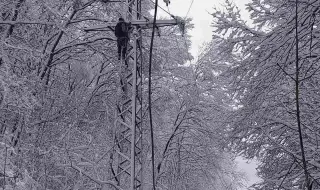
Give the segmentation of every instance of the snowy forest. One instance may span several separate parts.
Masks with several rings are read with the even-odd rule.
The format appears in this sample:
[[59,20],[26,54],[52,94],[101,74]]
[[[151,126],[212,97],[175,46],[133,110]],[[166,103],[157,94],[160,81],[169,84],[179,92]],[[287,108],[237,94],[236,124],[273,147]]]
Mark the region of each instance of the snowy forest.
[[[177,25],[159,28],[152,47],[150,43],[151,29],[142,30],[143,80],[142,84],[143,174],[142,189],[166,190],[320,190],[320,71],[319,41],[320,37],[320,0],[253,0],[245,6],[251,20],[243,20],[240,11],[231,0],[225,0],[224,9],[211,11],[213,37],[203,46],[198,56],[194,58],[189,51],[191,40],[188,30],[193,28],[192,18],[186,18],[184,32]],[[0,188],[4,190],[121,190],[113,179],[112,152],[114,145],[114,136],[119,83],[119,69],[122,63],[118,61],[116,36],[112,27],[90,32],[86,28],[117,21],[124,5],[117,1],[105,0],[0,0]],[[240,156],[249,160],[257,160],[257,175],[262,179],[250,187],[245,187],[246,179],[245,174],[239,170],[235,159]],[[152,104],[148,103],[147,77],[149,53],[153,47],[152,67]],[[142,0],[142,14],[151,19],[155,5],[152,0]],[[150,137],[149,117],[147,109],[152,107],[152,115],[154,139]],[[155,172],[155,185],[152,180],[151,172]],[[153,155],[155,166],[151,165]]]

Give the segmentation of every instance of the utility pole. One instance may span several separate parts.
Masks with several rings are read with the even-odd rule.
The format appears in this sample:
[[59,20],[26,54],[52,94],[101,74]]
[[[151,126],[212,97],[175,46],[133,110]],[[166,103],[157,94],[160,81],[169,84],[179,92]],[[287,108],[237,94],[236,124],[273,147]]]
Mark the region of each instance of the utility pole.
[[[123,0],[118,3],[120,3],[125,6],[123,16],[126,21],[131,23],[134,28],[133,32],[129,35],[131,39],[128,44],[125,60],[121,60],[120,82],[119,93],[120,95],[117,104],[114,138],[114,143],[115,143],[111,161],[112,179],[119,189],[124,190],[143,190],[143,181],[142,170],[143,166],[142,149],[142,95],[142,83],[143,79],[142,72],[142,29],[152,28],[153,22],[142,16],[141,9],[143,0]],[[117,23],[112,22],[84,29],[87,31],[98,31],[107,28],[116,26]],[[156,20],[157,27],[178,25],[177,20],[173,19],[171,20]]]

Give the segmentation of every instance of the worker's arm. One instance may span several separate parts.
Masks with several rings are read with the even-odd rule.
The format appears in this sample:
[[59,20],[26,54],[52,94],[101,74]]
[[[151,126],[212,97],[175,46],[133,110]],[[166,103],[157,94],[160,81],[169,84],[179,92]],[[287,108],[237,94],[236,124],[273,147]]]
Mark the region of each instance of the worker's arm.
[[120,31],[119,32],[120,29],[119,24],[117,24],[115,28],[115,31],[114,32],[116,37],[118,38],[120,34],[119,35]]
[[130,21],[128,24],[128,31],[129,33],[133,31],[134,28],[133,27]]

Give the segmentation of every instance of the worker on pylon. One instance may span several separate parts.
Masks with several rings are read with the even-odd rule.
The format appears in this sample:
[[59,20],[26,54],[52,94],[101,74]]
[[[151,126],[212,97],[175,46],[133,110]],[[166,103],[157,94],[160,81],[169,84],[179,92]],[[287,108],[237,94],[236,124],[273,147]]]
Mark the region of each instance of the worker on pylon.
[[122,55],[123,60],[124,59],[125,59],[126,52],[127,50],[127,46],[129,39],[129,30],[131,30],[131,25],[130,23],[126,23],[123,18],[119,18],[119,20],[115,28],[115,35],[117,38],[118,56],[118,60],[120,60]]

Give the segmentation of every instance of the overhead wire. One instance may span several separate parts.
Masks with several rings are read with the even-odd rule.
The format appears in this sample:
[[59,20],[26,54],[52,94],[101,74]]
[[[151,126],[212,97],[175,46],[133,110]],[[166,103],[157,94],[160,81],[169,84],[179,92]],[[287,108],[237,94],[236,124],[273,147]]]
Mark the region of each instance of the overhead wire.
[[[182,35],[182,37],[184,41],[185,48],[187,49],[187,53],[188,59],[190,62],[191,64],[191,58],[189,54],[189,48],[187,44],[187,41],[185,35]],[[157,5],[157,6],[173,18],[175,19],[175,16],[172,15],[170,11],[168,5],[167,7],[168,11],[161,7],[162,6]],[[194,0],[192,0],[189,7],[187,12],[184,18],[185,21],[190,12],[194,2]],[[150,1],[155,4],[156,3],[151,0],[148,0]],[[177,42],[177,44],[179,49],[179,46]],[[177,41],[177,39],[175,40]]]
[[168,5],[167,7],[168,12],[171,16],[171,13]]
[[192,0],[186,15],[184,18],[185,19],[186,19],[193,5],[194,1],[195,0]]
[[159,5],[156,3],[159,1],[155,0],[157,1],[155,2],[152,0],[148,0],[151,2],[155,5],[157,6],[155,7],[158,7],[165,12],[171,17],[175,19],[175,16],[173,15],[169,12],[163,8]]
[[[189,48],[187,44],[187,41],[185,35],[182,36],[184,40],[184,44],[187,50],[188,59],[189,59],[191,65],[191,58],[189,54]],[[185,21],[188,15],[189,14],[194,2],[194,0],[192,0],[189,7],[187,12],[184,18]]]
[[[149,18],[146,16],[142,14],[142,12],[132,9],[133,11],[139,14],[147,20],[149,21]],[[121,4],[122,3],[128,7],[129,8],[130,8],[129,4],[125,3],[127,2],[122,2],[121,0]],[[132,14],[131,15],[132,17]]]
[[300,101],[300,92],[299,75],[300,71],[299,60],[299,42],[298,15],[298,0],[296,0],[295,3],[295,47],[296,45],[295,54],[295,71],[296,69],[295,76],[295,94],[296,102],[295,100],[296,106],[296,117],[298,129],[299,136],[299,140],[301,152],[303,167],[305,178],[305,184],[306,189],[310,190],[312,189],[312,185],[310,185],[308,168],[305,155],[305,150],[304,145],[302,128],[301,124]]
[[155,5],[154,18],[153,23],[151,40],[150,49],[149,59],[148,82],[148,101],[149,107],[148,105],[149,117],[150,126],[151,142],[151,150],[152,168],[152,178],[153,190],[156,190],[155,175],[155,167],[154,148],[154,134],[152,118],[152,99],[151,95],[152,95],[151,91],[151,87],[152,73],[151,75],[152,67],[152,56],[154,40],[156,25],[156,21],[158,6],[158,0],[155,0]]
[[[170,16],[175,19],[175,16],[172,14],[171,13],[168,6],[167,7],[168,10],[166,10],[159,5],[158,4],[157,2],[159,1],[155,0],[157,1],[155,2],[152,0],[148,0],[151,2],[156,6],[154,7],[158,7]],[[189,49],[185,35],[182,36],[182,37],[184,41],[184,45],[187,51],[187,54],[189,62],[191,63],[191,59],[192,60],[189,54]],[[194,0],[191,0],[191,2],[187,12],[184,18],[185,19],[187,18],[191,10],[194,3]],[[178,47],[179,49],[179,44]],[[161,41],[161,38],[160,39]]]

